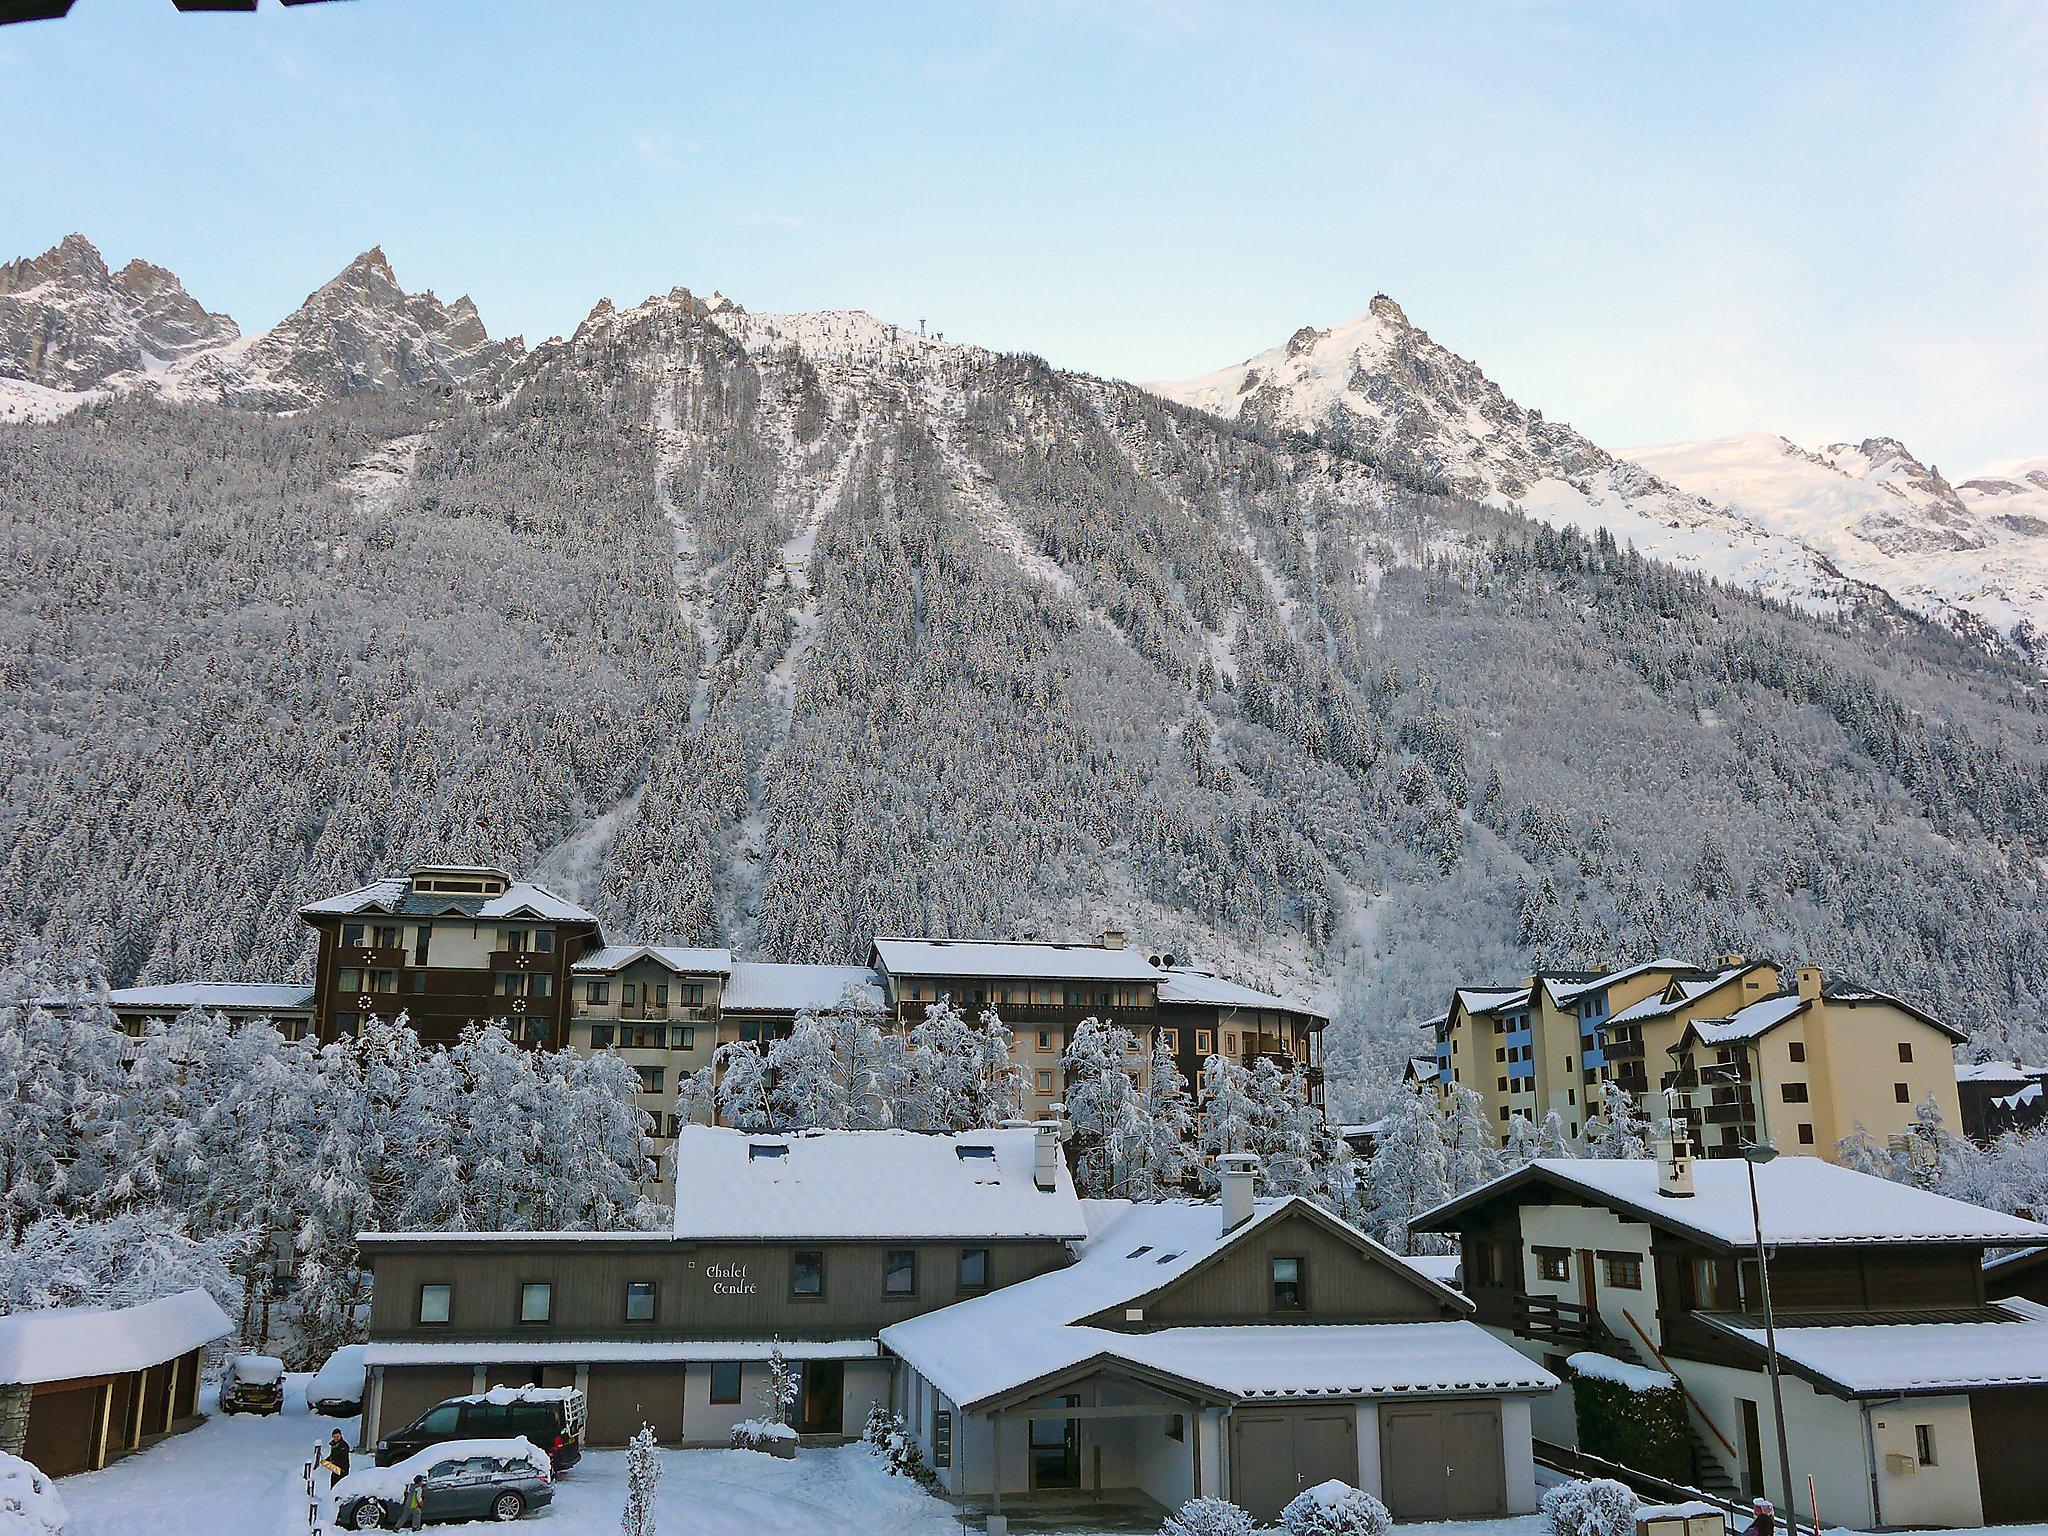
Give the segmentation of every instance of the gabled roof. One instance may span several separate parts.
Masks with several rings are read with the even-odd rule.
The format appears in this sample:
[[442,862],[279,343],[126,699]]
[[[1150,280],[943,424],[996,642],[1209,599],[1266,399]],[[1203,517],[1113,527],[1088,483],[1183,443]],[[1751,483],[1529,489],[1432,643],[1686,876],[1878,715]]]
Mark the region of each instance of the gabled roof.
[[234,1328],[212,1296],[203,1290],[193,1289],[134,1306],[61,1308],[24,1311],[0,1318],[0,1382],[29,1385],[143,1370],[230,1335]]
[[1016,1396],[1083,1368],[1128,1366],[1167,1379],[1204,1398],[1319,1395],[1362,1397],[1418,1392],[1546,1391],[1556,1380],[1478,1326],[1462,1320],[1336,1325],[1258,1323],[1127,1332],[1083,1321],[1145,1304],[1160,1292],[1218,1261],[1237,1243],[1289,1213],[1306,1215],[1358,1245],[1363,1262],[1379,1259],[1462,1314],[1471,1310],[1464,1298],[1411,1269],[1361,1232],[1298,1197],[1256,1201],[1252,1218],[1226,1235],[1217,1203],[1182,1200],[1128,1205],[1085,1243],[1073,1265],[886,1328],[881,1339],[964,1410],[975,1411],[993,1399]]
[[[2048,1227],[1838,1166],[1812,1156],[1784,1155],[1755,1169],[1765,1241],[1776,1247],[1822,1247],[1840,1244],[1903,1245],[1939,1243],[1985,1247],[2048,1241]],[[1692,1164],[1696,1193],[1689,1198],[1659,1195],[1654,1159],[1538,1159],[1417,1217],[1411,1226],[1420,1231],[1457,1230],[1462,1214],[1496,1200],[1520,1201],[1524,1191],[1559,1191],[1726,1252],[1754,1244],[1747,1163],[1741,1159],[1695,1159]]]
[[1561,1008],[1570,1008],[1588,993],[1602,990],[1646,973],[1657,971],[1685,972],[1695,969],[1688,962],[1666,958],[1659,958],[1601,973],[1560,973],[1543,976],[1544,986],[1553,1003]]
[[1294,1012],[1321,1019],[1326,1017],[1322,1010],[1302,1001],[1264,992],[1217,975],[1207,969],[1191,966],[1162,967],[1158,997],[1162,1003],[1179,1003]]
[[107,994],[109,1006],[122,1010],[151,1009],[181,1010],[194,1008],[249,1010],[254,1009],[298,1010],[310,1006],[314,991],[313,986],[294,983],[178,983],[114,989]]
[[1466,987],[1458,988],[1455,993],[1456,1004],[1469,1014],[1484,1015],[1526,1005],[1530,998],[1530,989],[1525,986],[1517,988],[1492,988]]
[[1086,1222],[1063,1156],[1054,1158],[1055,1188],[1041,1190],[1034,1181],[1036,1131],[1016,1128],[957,1134],[923,1134],[905,1131],[807,1131],[773,1135],[687,1124],[678,1128],[675,1144],[677,1194],[673,1227],[676,1237],[697,1241],[822,1239],[1011,1240],[1078,1240],[1086,1235]]
[[575,963],[571,969],[578,973],[611,974],[643,959],[650,959],[677,974],[726,975],[733,969],[731,950],[723,948],[695,948],[641,944],[615,944],[607,946]]
[[1857,1007],[1862,1005],[1879,1004],[1895,1008],[1949,1037],[1953,1043],[1966,1043],[1967,1034],[1942,1021],[1915,1005],[1893,994],[1849,981],[1832,981],[1823,984],[1822,999],[1831,1006]]
[[598,923],[594,913],[538,884],[519,880],[498,895],[415,891],[408,877],[385,877],[340,895],[309,903],[299,908],[301,917],[347,916],[377,912],[393,915],[428,916],[456,914],[483,919],[530,917],[547,921]]
[[1957,1064],[1956,1075],[1959,1082],[1985,1083],[2016,1088],[2048,1076],[2048,1067],[2029,1067],[2010,1060]]
[[1747,962],[1678,976],[1664,990],[1611,1015],[1605,1022],[1610,1025],[1631,1024],[1668,1016],[1695,1001],[1757,969],[1765,968],[1767,962]]
[[902,937],[875,937],[870,957],[876,969],[900,976],[971,977],[993,979],[1076,979],[1090,981],[1157,981],[1160,975],[1145,955],[1126,949],[1113,949],[1094,943],[938,939]]
[[858,966],[733,961],[722,991],[722,1007],[727,1013],[738,1011],[784,1012],[825,1011],[837,1006],[849,986],[866,987],[880,995],[881,979],[872,969]]
[[[1753,1001],[1726,1018],[1689,1020],[1684,1037],[1696,1037],[1704,1044],[1717,1046],[1753,1040],[1807,1012],[1810,1004],[1792,987]],[[1959,1044],[1968,1037],[1895,996],[1852,984],[1827,984],[1822,988],[1821,999],[1828,1005],[1848,1008],[1879,1003],[1899,1010]]]

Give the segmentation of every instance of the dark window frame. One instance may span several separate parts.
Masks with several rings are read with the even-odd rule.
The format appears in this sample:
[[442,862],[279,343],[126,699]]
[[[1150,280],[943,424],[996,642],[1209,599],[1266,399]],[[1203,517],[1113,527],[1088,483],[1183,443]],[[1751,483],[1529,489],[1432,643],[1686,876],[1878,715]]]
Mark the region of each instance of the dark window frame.
[[[552,1308],[554,1281],[550,1278],[521,1280],[519,1285],[516,1321],[522,1327],[546,1326],[552,1322]],[[544,1315],[538,1318],[527,1317],[527,1294],[536,1287],[545,1289],[546,1295],[546,1310]]]
[[[1269,1309],[1275,1313],[1299,1314],[1310,1311],[1307,1255],[1290,1253],[1269,1255]],[[1282,1264],[1292,1264],[1293,1278],[1284,1281],[1279,1273]],[[1292,1291],[1292,1300],[1284,1299],[1288,1288]]]
[[[448,1327],[452,1321],[454,1287],[452,1281],[422,1281],[417,1288],[415,1315],[415,1325],[425,1327]],[[426,1317],[426,1300],[428,1292],[437,1290],[444,1293],[443,1317],[436,1319]]]
[[[791,1299],[808,1302],[822,1301],[827,1294],[826,1255],[823,1249],[793,1249],[790,1256],[789,1279],[789,1295]],[[800,1289],[799,1276],[807,1268],[814,1271],[816,1278],[815,1290]],[[815,1264],[806,1265],[805,1259],[815,1259]]]
[[[707,1401],[714,1405],[736,1404],[741,1401],[744,1387],[742,1361],[717,1361],[710,1363],[709,1378],[707,1384]],[[719,1386],[721,1374],[729,1371],[732,1385],[729,1393],[722,1393]]]
[[[884,1255],[882,1292],[885,1297],[914,1298],[918,1290],[918,1254],[915,1248],[885,1250]],[[896,1273],[903,1267],[896,1262],[900,1259],[907,1259],[908,1285],[901,1287],[895,1286],[892,1281]]]
[[1532,1252],[1536,1258],[1538,1278],[1546,1282],[1567,1283],[1571,1280],[1571,1249],[1544,1246],[1532,1246]]
[[[992,1251],[988,1246],[961,1247],[956,1264],[956,1287],[963,1292],[981,1293],[991,1289]],[[976,1256],[980,1259],[981,1277],[978,1282],[970,1282],[967,1278],[969,1259]]]
[[[658,1318],[659,1290],[659,1281],[651,1280],[626,1281],[622,1294],[622,1322],[634,1326],[651,1326]],[[636,1287],[644,1287],[647,1294],[648,1306],[646,1316],[637,1318],[633,1314],[633,1301]]]
[[1644,1263],[1640,1254],[1625,1252],[1600,1252],[1597,1256],[1602,1268],[1602,1281],[1608,1288],[1624,1290],[1643,1290],[1642,1268]]
[[1783,1102],[1789,1104],[1801,1104],[1810,1102],[1809,1089],[1808,1084],[1802,1081],[1798,1082],[1786,1081],[1781,1084],[1781,1097]]

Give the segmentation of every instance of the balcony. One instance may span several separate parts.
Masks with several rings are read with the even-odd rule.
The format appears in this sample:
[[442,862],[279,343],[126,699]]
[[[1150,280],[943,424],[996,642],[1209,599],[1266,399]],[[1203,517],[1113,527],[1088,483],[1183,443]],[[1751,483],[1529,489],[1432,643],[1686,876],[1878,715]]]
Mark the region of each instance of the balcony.
[[671,1005],[642,1003],[637,1005],[621,1007],[617,1017],[622,1021],[672,1022],[686,1024],[708,1024],[715,1021],[715,1010],[703,1005]]
[[555,970],[556,954],[552,951],[512,950],[491,951],[488,958],[488,969],[495,971],[551,971]]
[[1512,1330],[1519,1335],[1530,1340],[1584,1347],[1598,1347],[1610,1340],[1611,1335],[1594,1308],[1547,1296],[1518,1294],[1512,1298]]
[[1610,1064],[1618,1061],[1643,1059],[1645,1052],[1644,1044],[1640,1038],[1612,1040],[1602,1048],[1605,1059]]
[[367,969],[389,969],[402,968],[408,964],[408,952],[403,946],[385,947],[363,944],[341,946],[338,952],[339,963],[347,967]]

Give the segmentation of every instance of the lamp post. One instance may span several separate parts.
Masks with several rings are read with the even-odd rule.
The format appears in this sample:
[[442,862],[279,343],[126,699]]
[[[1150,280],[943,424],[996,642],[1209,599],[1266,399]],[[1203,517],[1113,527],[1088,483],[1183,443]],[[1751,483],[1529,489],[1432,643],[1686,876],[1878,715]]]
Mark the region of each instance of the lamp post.
[[1796,1536],[1797,1526],[1796,1506],[1787,1439],[1774,1320],[1756,1179],[1756,1168],[1773,1160],[1778,1153],[1766,1143],[1745,1147],[1743,1154],[1747,1169],[1766,1339],[1767,1369],[1771,1392],[1785,1508],[1785,1529],[1789,1536]]

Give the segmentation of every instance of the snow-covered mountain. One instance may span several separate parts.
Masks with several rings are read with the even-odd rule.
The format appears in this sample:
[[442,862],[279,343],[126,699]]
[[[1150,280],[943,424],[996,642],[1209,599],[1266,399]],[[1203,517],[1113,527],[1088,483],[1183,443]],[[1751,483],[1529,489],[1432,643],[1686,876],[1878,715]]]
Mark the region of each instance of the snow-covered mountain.
[[1458,493],[1586,532],[1602,527],[1647,555],[1813,609],[1831,609],[1857,594],[1824,557],[1749,515],[1683,490],[1508,397],[1476,364],[1442,346],[1413,324],[1394,300],[1382,294],[1358,318],[1324,331],[1305,326],[1281,345],[1205,376],[1144,386],[1167,398],[1269,431],[1312,433],[1428,471]]
[[2012,461],[1954,483],[1891,437],[1807,449],[1772,433],[1750,433],[1696,442],[1648,445],[1630,450],[1630,456],[1663,478],[1734,509],[1821,554],[1846,575],[1883,589],[1907,608],[1950,623],[1965,615],[2036,656],[2048,641],[2048,459]]
[[232,318],[206,311],[170,272],[138,259],[111,273],[98,250],[81,235],[72,234],[43,255],[0,263],[0,377],[59,391],[84,391],[119,375],[151,370],[205,348],[232,342],[240,334]]
[[265,410],[292,410],[352,394],[424,386],[487,392],[525,349],[520,339],[492,340],[468,296],[444,305],[432,292],[406,293],[379,247],[363,253],[271,330],[244,336],[229,316],[205,312],[170,271],[136,260],[113,275],[92,243],[74,233],[43,256],[0,265],[0,419],[49,419],[84,403],[131,389],[153,389],[168,397]]

